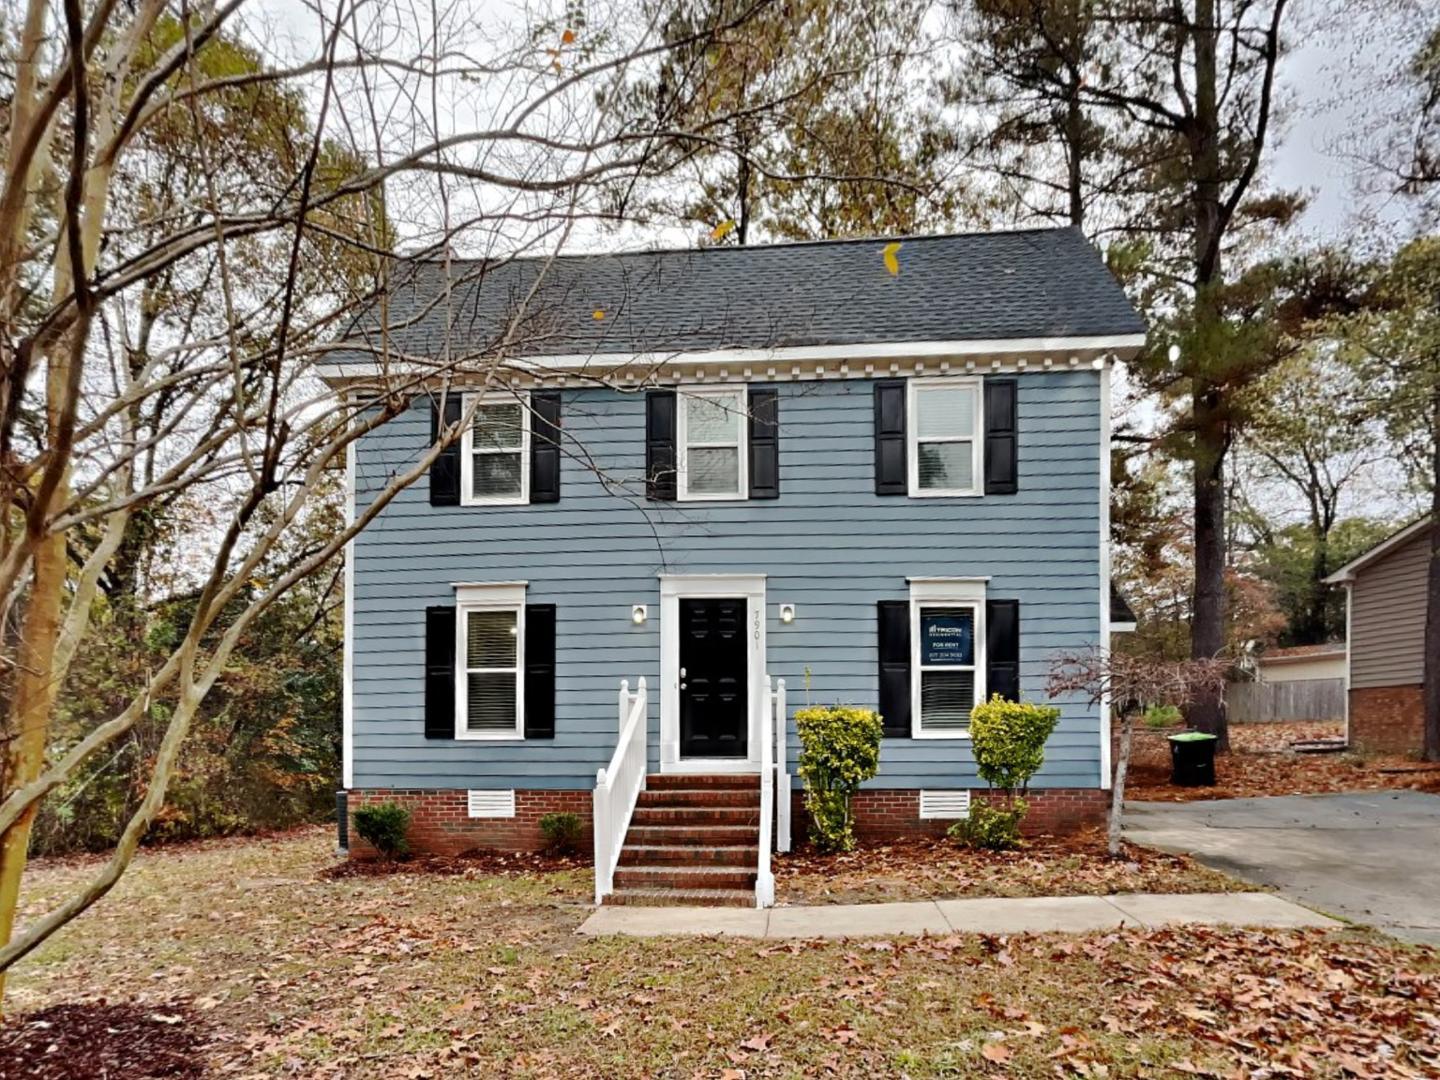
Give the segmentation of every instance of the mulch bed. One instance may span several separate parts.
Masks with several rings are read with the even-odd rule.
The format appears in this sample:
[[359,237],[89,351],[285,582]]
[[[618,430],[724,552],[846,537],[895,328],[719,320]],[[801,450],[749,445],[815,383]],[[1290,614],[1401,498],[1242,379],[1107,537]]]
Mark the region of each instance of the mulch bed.
[[577,853],[519,852],[478,850],[451,856],[427,854],[395,859],[354,857],[321,870],[320,877],[331,880],[353,878],[381,877],[399,874],[424,874],[442,876],[466,875],[471,877],[494,876],[510,877],[587,868],[593,863],[591,857]]
[[99,1002],[57,1005],[12,1019],[0,1024],[0,1080],[138,1080],[142,1078],[199,1078],[207,1075],[206,1050],[212,1036],[209,1027],[185,1006],[170,1004],[148,1006]]
[[1440,793],[1440,770],[1427,768],[1404,755],[1363,755],[1355,753],[1306,753],[1293,744],[1343,738],[1342,722],[1280,722],[1230,725],[1231,751],[1216,758],[1217,785],[1210,787],[1176,787],[1170,783],[1171,759],[1166,737],[1173,732],[1135,728],[1126,792],[1127,800],[1181,801],[1296,794],[1322,794],[1361,790],[1406,789]]
[[1125,843],[1120,858],[1110,858],[1103,830],[1089,830],[1070,836],[1040,836],[1029,839],[1019,850],[998,852],[967,849],[948,839],[907,839],[881,844],[862,844],[850,853],[824,855],[806,846],[774,859],[776,892],[782,903],[852,903],[994,896],[1106,895],[1123,892],[1187,893],[1236,890],[1247,887],[1186,857]]

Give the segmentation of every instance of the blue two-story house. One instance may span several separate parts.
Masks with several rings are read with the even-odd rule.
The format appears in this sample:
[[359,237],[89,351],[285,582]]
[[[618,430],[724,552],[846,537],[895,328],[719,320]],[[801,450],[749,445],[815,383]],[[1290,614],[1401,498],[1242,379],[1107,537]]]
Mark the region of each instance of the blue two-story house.
[[[862,837],[932,831],[965,813],[977,780],[967,734],[971,706],[992,693],[1043,701],[1050,655],[1108,641],[1111,625],[1108,554],[1110,366],[1142,349],[1145,328],[1098,255],[1076,230],[1061,229],[537,259],[396,263],[383,315],[362,320],[326,377],[360,404],[405,401],[395,417],[356,441],[347,467],[351,514],[365,511],[397,478],[432,456],[425,478],[396,494],[352,543],[346,568],[344,783],[351,804],[396,799],[412,808],[411,844],[426,850],[538,847],[542,814],[573,811],[594,831],[598,899],[768,902],[769,850],[787,846],[797,752],[792,713],[804,704],[848,703],[878,708],[885,728],[879,772],[854,803]],[[1056,829],[1097,819],[1107,800],[1110,731],[1101,707],[1066,699],[1031,800],[1033,822]]]

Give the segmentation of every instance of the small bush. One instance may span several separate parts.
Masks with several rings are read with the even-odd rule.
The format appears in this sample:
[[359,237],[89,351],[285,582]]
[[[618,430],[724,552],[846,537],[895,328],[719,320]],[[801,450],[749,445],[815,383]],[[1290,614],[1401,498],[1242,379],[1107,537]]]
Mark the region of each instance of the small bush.
[[800,709],[795,714],[797,730],[802,746],[797,769],[804,786],[806,807],[811,820],[810,835],[817,848],[824,852],[849,851],[855,846],[850,800],[863,782],[873,777],[878,770],[880,746],[883,730],[881,719],[874,710],[839,705]]
[[972,748],[979,774],[989,784],[1010,793],[1025,789],[1029,780],[1044,762],[1044,747],[1059,718],[1058,707],[1004,700],[997,695],[977,705],[972,710],[970,731]]
[[995,851],[1008,850],[1021,846],[1020,826],[1029,806],[1023,798],[1012,798],[1007,807],[996,806],[984,801],[973,803],[968,817],[953,824],[947,834],[965,846]]
[[411,817],[409,810],[393,801],[359,807],[354,812],[354,822],[357,833],[387,858],[399,857],[408,853],[409,848],[406,836]]
[[1143,715],[1143,723],[1147,728],[1156,729],[1162,729],[1178,725],[1182,719],[1182,711],[1175,705],[1152,705],[1146,709]]
[[568,854],[578,849],[583,832],[583,825],[579,816],[569,812],[554,812],[543,815],[539,821],[539,827],[545,839],[547,849],[554,852]]

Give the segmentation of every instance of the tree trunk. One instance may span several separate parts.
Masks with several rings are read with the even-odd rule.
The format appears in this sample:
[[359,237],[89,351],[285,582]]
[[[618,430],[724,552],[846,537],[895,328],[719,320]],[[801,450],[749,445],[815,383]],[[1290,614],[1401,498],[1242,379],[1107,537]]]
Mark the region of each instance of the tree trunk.
[[1134,710],[1122,710],[1121,721],[1121,736],[1115,766],[1112,790],[1112,798],[1108,826],[1108,849],[1110,856],[1117,857],[1121,854],[1122,842],[1124,794],[1132,743]]
[[[60,628],[60,612],[67,565],[64,534],[55,534],[38,542],[34,559],[34,575],[21,633],[12,719],[16,725],[6,770],[7,787],[12,791],[33,781],[39,774],[44,761],[49,721],[57,690],[50,676]],[[0,948],[11,941],[20,888],[36,806],[32,805],[0,838]],[[5,975],[0,971],[0,1003],[3,999]]]
[[1440,372],[1432,372],[1431,405],[1433,445],[1431,475],[1432,492],[1430,534],[1430,555],[1428,568],[1424,666],[1424,730],[1423,757],[1428,762],[1440,762]]
[[[1221,654],[1225,643],[1225,458],[1229,444],[1228,424],[1223,411],[1222,391],[1209,379],[1209,372],[1222,366],[1220,357],[1197,355],[1187,361],[1192,384],[1194,539],[1194,583],[1191,619],[1191,658],[1208,660]],[[1193,184],[1195,298],[1193,337],[1199,349],[1214,348],[1224,337],[1218,332],[1223,316],[1216,291],[1221,283],[1222,191],[1217,86],[1217,31],[1214,0],[1197,0],[1193,30],[1195,66],[1194,118],[1189,137],[1194,179]],[[1221,691],[1207,691],[1190,704],[1186,717],[1193,728],[1218,736],[1217,750],[1228,750],[1228,730]]]

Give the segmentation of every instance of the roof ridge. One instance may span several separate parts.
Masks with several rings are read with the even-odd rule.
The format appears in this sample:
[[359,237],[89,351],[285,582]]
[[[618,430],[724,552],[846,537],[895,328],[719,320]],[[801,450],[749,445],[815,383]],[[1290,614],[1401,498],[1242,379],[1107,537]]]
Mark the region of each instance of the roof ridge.
[[[1001,237],[1079,232],[1078,226],[1068,225],[1028,226],[1013,228],[960,230],[938,233],[885,234],[782,241],[752,245],[671,247],[589,252],[562,252],[535,255],[451,256],[450,262],[467,264],[535,262],[553,260],[584,260],[673,255],[712,255],[725,253],[738,254],[769,250],[811,247],[873,244],[882,241],[908,243],[950,240],[971,237]],[[438,255],[397,255],[397,260],[417,264],[432,264],[444,262],[444,256]]]

